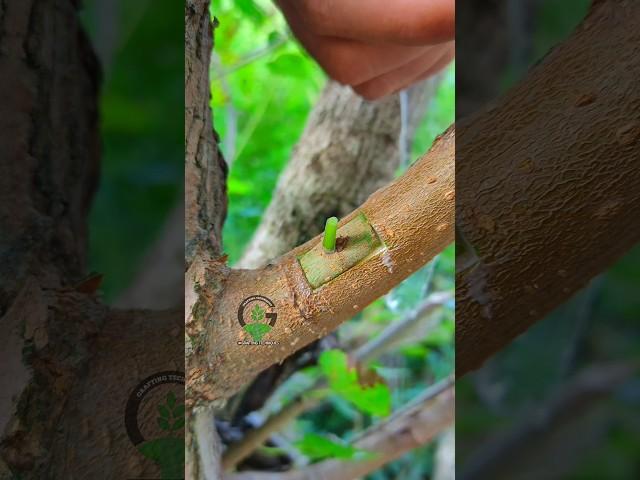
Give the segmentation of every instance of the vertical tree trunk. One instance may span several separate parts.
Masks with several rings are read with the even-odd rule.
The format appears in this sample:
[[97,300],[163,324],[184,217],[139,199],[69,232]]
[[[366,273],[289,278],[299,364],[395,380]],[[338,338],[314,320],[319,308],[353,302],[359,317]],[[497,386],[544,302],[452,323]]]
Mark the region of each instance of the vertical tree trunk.
[[98,178],[99,138],[97,117],[99,70],[95,57],[79,23],[74,3],[67,0],[4,1],[0,6],[0,123],[0,196],[0,378],[2,385],[0,396],[0,478],[34,479],[51,478],[123,478],[158,475],[158,467],[140,454],[127,436],[124,426],[125,404],[134,386],[151,371],[183,369],[182,312],[111,312],[96,299],[92,290],[77,280],[85,273],[87,215]]
[[[208,262],[220,255],[221,247],[221,233],[226,213],[226,165],[218,149],[212,123],[212,115],[209,106],[210,89],[209,69],[213,38],[208,0],[187,0],[185,7],[185,239],[186,264],[198,271],[206,271]],[[191,480],[216,480],[221,477],[220,463],[221,445],[214,427],[212,404],[200,404],[187,406],[185,432],[185,478]],[[185,366],[187,371],[207,368],[209,360],[200,355],[199,350],[185,347]],[[199,294],[197,285],[188,280],[185,284],[185,322]],[[187,331],[191,339],[207,337],[204,330],[187,325]],[[215,277],[220,270],[209,270],[211,283],[216,283]],[[189,399],[190,384],[186,384],[186,394]]]
[[[95,327],[102,315],[98,308],[93,318],[66,317],[69,323],[65,325],[59,312],[46,310],[51,296],[45,291],[75,282],[84,272],[87,243],[86,217],[97,182],[99,165],[99,145],[97,125],[97,96],[100,74],[96,58],[80,26],[72,2],[25,0],[20,2],[3,2],[0,11],[0,150],[0,272],[0,378],[3,390],[0,399],[0,432],[5,432],[1,444],[0,476],[8,475],[9,467],[15,471],[38,471],[44,464],[41,450],[49,447],[62,406],[60,402],[71,386],[68,381],[77,367],[59,357],[53,345],[47,348],[57,334],[63,334],[75,321],[80,325],[70,338],[80,338]],[[31,352],[46,350],[41,357],[34,352],[32,370],[25,365],[24,348]],[[56,391],[52,392],[54,371],[58,377]]]

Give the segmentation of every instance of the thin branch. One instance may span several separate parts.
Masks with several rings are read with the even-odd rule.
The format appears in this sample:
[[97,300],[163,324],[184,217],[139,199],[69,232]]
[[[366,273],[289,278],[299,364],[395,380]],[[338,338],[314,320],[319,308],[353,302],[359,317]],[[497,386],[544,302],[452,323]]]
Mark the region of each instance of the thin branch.
[[302,469],[281,473],[245,472],[224,476],[225,480],[268,480],[272,479],[295,480],[308,480],[321,478],[325,480],[351,480],[365,475],[398,458],[409,451],[428,443],[454,421],[454,393],[453,378],[451,377],[428,389],[416,400],[384,421],[371,427],[352,443],[356,448],[368,451],[373,455],[350,461],[327,460]]
[[353,360],[359,363],[367,363],[376,358],[389,349],[398,342],[406,338],[413,330],[416,324],[429,315],[436,309],[452,299],[452,294],[448,292],[439,292],[433,294],[417,308],[400,321],[393,322],[377,336],[354,351],[352,355]]
[[290,403],[276,414],[271,416],[267,421],[258,428],[249,431],[241,441],[231,445],[224,453],[222,459],[222,464],[223,470],[228,470],[234,467],[250,455],[266,441],[275,432],[279,431],[301,414],[319,403],[317,399],[309,397],[299,397]]
[[222,68],[222,65],[220,64],[221,69],[219,73],[212,73],[212,80],[219,80],[252,63],[275,52],[287,43],[291,38],[289,34],[282,36],[272,43],[246,55],[236,63],[226,68]]
[[[462,470],[460,479],[491,478],[512,478],[514,473],[509,471],[518,465],[517,458],[536,450],[536,446],[550,442],[559,429],[572,418],[581,417],[596,403],[638,372],[639,365],[630,363],[598,364],[581,372],[535,410],[527,409],[520,422],[508,430],[484,441],[482,446],[473,454]],[[510,459],[507,463],[504,459]]]

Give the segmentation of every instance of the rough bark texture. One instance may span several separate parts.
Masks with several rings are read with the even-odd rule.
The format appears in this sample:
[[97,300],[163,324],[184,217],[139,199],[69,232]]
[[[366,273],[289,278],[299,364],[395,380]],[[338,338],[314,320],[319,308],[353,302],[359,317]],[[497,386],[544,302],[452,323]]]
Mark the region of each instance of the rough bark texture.
[[246,472],[224,476],[225,480],[312,480],[316,479],[331,480],[350,480],[360,478],[411,450],[428,443],[454,421],[454,386],[449,386],[434,396],[428,391],[425,399],[420,399],[412,405],[399,411],[384,421],[364,432],[361,438],[354,442],[354,446],[373,453],[372,458],[352,461],[326,460],[303,469],[280,473]]
[[457,266],[456,366],[458,376],[480,366],[482,362],[575,292],[640,240],[640,171],[637,167],[640,154],[640,91],[637,80],[640,69],[640,3],[629,1],[602,0],[594,3],[591,12],[573,36],[547,56],[524,80],[489,110],[459,125],[456,161],[458,192],[456,216],[459,250]]
[[37,272],[40,279],[54,283],[68,283],[78,279],[83,274],[87,242],[86,217],[98,179],[99,161],[99,141],[97,129],[97,93],[100,74],[96,58],[78,22],[72,2],[26,0],[21,2],[4,2],[0,8],[0,148],[2,156],[0,168],[0,260],[0,315],[6,312],[11,299],[16,295],[25,278]]
[[[212,113],[209,106],[210,91],[209,70],[211,51],[213,47],[213,34],[208,0],[188,0],[185,4],[185,236],[185,265],[194,267],[211,262],[217,265],[221,249],[221,233],[226,214],[227,197],[226,192],[226,165],[218,149],[217,140],[212,123]],[[216,432],[211,404],[191,405],[186,408],[185,442],[185,478],[189,480],[207,479],[216,480],[221,477],[220,462],[221,444]],[[200,370],[207,367],[209,361],[196,349],[191,348],[191,338],[206,338],[205,331],[187,327],[190,336],[185,336],[185,369]],[[185,323],[188,319],[190,300],[200,293],[199,286],[187,277],[185,283]],[[209,293],[215,297],[218,293],[220,279],[224,278],[224,269],[220,263],[220,268],[211,269],[207,279],[212,288]]]
[[212,124],[212,115],[209,105],[210,90],[209,75],[210,56],[213,44],[212,26],[208,8],[210,2],[202,0],[188,0],[185,4],[185,203],[185,247],[187,263],[191,262],[198,250],[202,250],[215,257],[221,251],[221,232],[226,214],[226,178],[227,168],[224,160],[218,150],[217,141]]
[[[363,203],[369,195],[392,180],[404,154],[403,149],[410,149],[413,135],[440,80],[436,77],[407,90],[406,112],[402,112],[400,94],[395,95],[379,102],[366,102],[349,88],[331,81],[327,84],[310,115],[304,132],[279,180],[277,188],[257,230],[238,265],[241,268],[258,268],[312,238],[323,230],[325,220],[332,216],[343,217]],[[406,114],[406,125],[401,119]]]
[[0,108],[0,149],[2,156],[0,166],[0,316],[0,377],[2,384],[0,399],[0,478],[42,479],[47,478],[124,478],[158,476],[158,467],[139,453],[129,439],[123,425],[124,407],[134,386],[151,372],[183,369],[182,312],[160,312],[110,311],[95,298],[95,286],[79,280],[85,272],[87,216],[98,177],[99,138],[97,118],[99,67],[77,19],[76,3],[67,0],[33,1],[1,2],[0,7]]
[[[453,180],[454,132],[452,128],[436,140],[432,149],[409,169],[403,177],[372,195],[361,207],[341,221],[341,227],[360,215],[365,215],[370,229],[381,241],[365,258],[315,290],[310,287],[298,258],[318,245],[320,238],[315,238],[260,270],[229,270],[219,262],[205,259],[195,259],[187,273],[188,288],[185,306],[187,343],[187,403],[191,405],[206,404],[226,398],[237,391],[247,379],[332,330],[426,263],[453,241],[453,215],[455,195]],[[257,294],[266,296],[274,302],[278,317],[271,334],[277,345],[238,345],[246,336],[238,321],[238,310],[244,299]],[[342,258],[349,257],[352,247],[349,239]],[[326,262],[335,263],[328,257]]]
[[[42,451],[49,448],[67,394],[86,357],[85,345],[79,345],[73,360],[56,341],[68,335],[70,340],[81,342],[97,328],[105,312],[90,299],[83,303],[75,294],[64,291],[58,297],[53,290],[75,283],[83,273],[87,239],[86,217],[97,182],[99,165],[99,145],[97,129],[97,94],[100,75],[97,61],[78,22],[74,5],[67,1],[25,1],[3,2],[0,8],[0,124],[0,269],[0,336],[3,344],[0,350],[0,377],[2,384],[0,403],[1,460],[0,477],[8,474],[8,470],[34,475],[45,470],[46,459]],[[65,314],[60,305],[82,303],[74,314]]]

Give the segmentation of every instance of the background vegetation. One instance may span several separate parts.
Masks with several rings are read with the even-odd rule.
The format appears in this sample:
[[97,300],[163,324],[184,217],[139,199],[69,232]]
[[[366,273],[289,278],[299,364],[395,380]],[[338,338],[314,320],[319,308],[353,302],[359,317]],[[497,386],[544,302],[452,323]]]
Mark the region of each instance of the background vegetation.
[[170,0],[139,0],[132,2],[121,0],[94,0],[88,2],[83,12],[84,20],[102,64],[103,76],[100,110],[103,150],[101,180],[90,217],[90,269],[104,274],[102,290],[107,301],[113,300],[131,281],[144,254],[158,234],[169,212],[180,201],[183,194],[184,162],[184,46],[183,4]]

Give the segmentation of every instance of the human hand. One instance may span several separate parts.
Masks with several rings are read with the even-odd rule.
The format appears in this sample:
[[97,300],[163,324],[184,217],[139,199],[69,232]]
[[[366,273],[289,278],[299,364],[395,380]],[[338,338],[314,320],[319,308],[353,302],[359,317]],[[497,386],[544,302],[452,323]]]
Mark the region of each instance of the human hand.
[[276,0],[287,19],[292,31],[307,50],[331,77],[341,83],[349,85],[359,94],[368,99],[376,99],[403,89],[438,72],[451,62],[455,54],[455,0]]

